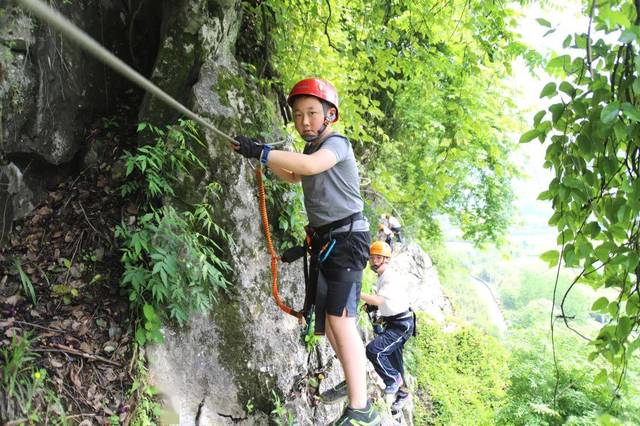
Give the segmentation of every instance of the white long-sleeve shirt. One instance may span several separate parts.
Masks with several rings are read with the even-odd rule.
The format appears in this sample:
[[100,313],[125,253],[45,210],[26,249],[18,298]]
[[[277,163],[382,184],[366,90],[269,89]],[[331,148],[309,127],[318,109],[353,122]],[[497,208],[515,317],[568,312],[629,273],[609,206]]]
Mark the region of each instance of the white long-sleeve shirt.
[[410,306],[409,298],[405,284],[402,280],[398,279],[397,274],[392,270],[386,269],[378,279],[376,285],[376,294],[383,297],[384,301],[383,304],[379,305],[379,311],[381,316],[391,316],[399,314],[408,310]]

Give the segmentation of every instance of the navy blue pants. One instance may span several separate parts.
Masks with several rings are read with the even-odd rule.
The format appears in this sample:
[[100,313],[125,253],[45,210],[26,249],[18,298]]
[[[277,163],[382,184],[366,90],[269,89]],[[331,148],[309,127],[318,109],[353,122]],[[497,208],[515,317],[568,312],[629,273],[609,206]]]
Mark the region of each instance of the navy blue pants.
[[408,317],[392,321],[387,321],[384,331],[376,336],[366,347],[366,356],[373,365],[376,372],[382,379],[386,386],[393,384],[399,377],[404,375],[403,351],[404,343],[412,336],[414,327],[413,315],[409,315]]

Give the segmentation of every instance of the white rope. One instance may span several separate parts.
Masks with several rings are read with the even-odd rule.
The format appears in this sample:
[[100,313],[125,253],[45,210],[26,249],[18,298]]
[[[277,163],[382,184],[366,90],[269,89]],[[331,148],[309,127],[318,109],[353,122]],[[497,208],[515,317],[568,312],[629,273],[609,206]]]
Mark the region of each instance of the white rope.
[[210,130],[222,138],[236,145],[237,143],[233,138],[219,130],[208,121],[199,115],[191,111],[158,87],[102,46],[96,41],[54,9],[38,0],[14,0],[19,4],[75,42],[82,48],[98,59],[166,104]]

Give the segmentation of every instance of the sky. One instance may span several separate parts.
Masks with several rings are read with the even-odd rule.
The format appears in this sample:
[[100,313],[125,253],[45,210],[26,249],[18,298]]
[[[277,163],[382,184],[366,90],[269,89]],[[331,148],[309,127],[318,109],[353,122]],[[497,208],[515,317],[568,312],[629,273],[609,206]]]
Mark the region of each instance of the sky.
[[[546,189],[553,176],[553,172],[543,167],[545,148],[537,139],[528,143],[519,145],[519,149],[513,153],[512,159],[523,175],[521,179],[516,179],[513,183],[516,196],[515,205],[519,215],[517,223],[510,229],[510,238],[515,241],[525,239],[534,250],[539,253],[555,247],[556,231],[546,224],[552,213],[550,202],[537,200],[537,196]],[[544,8],[537,4],[531,4],[521,9],[518,29],[523,41],[548,57],[562,51],[562,42],[568,34],[587,31],[588,19],[581,14],[579,2],[571,0],[553,2]],[[541,100],[539,95],[544,85],[553,79],[539,68],[533,76],[521,58],[513,62],[513,77],[506,82],[512,91],[516,103],[521,106],[526,125],[531,126],[535,113],[549,105],[549,99]],[[555,31],[544,37],[549,28],[542,26],[535,20],[543,18],[550,22]],[[519,134],[513,136],[519,139]]]
[[[514,246],[525,248],[528,255],[537,257],[542,252],[556,248],[557,229],[550,227],[547,223],[553,212],[550,202],[537,200],[539,194],[547,189],[553,175],[552,171],[543,167],[546,147],[537,140],[520,145],[511,158],[518,168],[522,176],[512,182],[515,196],[516,222],[510,229],[508,239]],[[579,0],[551,0],[543,7],[539,4],[530,4],[519,9],[518,26],[516,30],[520,35],[523,42],[534,48],[548,58],[563,53],[562,42],[568,34],[585,32],[588,26],[588,20],[581,12],[581,6]],[[515,102],[519,106],[527,128],[532,125],[534,115],[539,111],[547,108],[551,101],[547,98],[540,100],[539,96],[544,85],[553,80],[543,69],[536,69],[534,74],[528,69],[523,59],[516,59],[512,65],[512,77],[505,82]],[[461,232],[443,218],[442,222],[444,233],[453,245],[461,244]],[[549,21],[554,31],[545,36],[550,29],[537,23],[539,18]],[[508,136],[517,141],[522,134],[517,133]]]

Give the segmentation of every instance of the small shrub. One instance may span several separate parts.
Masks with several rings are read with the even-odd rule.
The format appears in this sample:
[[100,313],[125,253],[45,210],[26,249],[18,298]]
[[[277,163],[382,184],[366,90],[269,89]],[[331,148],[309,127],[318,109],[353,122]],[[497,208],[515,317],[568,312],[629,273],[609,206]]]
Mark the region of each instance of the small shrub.
[[25,296],[30,297],[34,305],[38,302],[37,301],[34,287],[28,275],[23,271],[21,263],[17,258],[15,261],[15,266],[20,276],[20,279]]
[[506,350],[492,337],[471,325],[458,324],[454,331],[447,333],[442,330],[442,326],[429,318],[425,313],[418,313],[418,336],[407,345],[407,368],[417,379],[416,395],[429,395],[431,400],[420,401],[419,397],[415,407],[414,420],[416,425],[434,424],[438,425],[461,424],[488,425],[495,424],[495,410],[499,407],[506,386],[507,356]]
[[[205,311],[210,308],[218,290],[227,288],[228,284],[224,274],[230,271],[228,264],[220,257],[223,250],[219,244],[233,244],[231,238],[213,219],[211,202],[218,198],[220,187],[215,182],[207,186],[202,202],[180,211],[167,203],[175,195],[173,186],[177,184],[180,176],[190,176],[190,167],[201,171],[206,168],[194,151],[194,145],[202,145],[192,122],[180,121],[178,125],[165,130],[143,123],[138,126],[138,132],[149,131],[153,138],[153,143],[138,148],[135,153],[126,152],[124,156],[128,180],[121,188],[121,196],[128,196],[141,190],[146,201],[145,213],[136,218],[135,222],[118,226],[115,233],[122,243],[122,262],[125,269],[121,283],[127,293],[133,309],[141,315],[136,332],[136,341],[143,346],[147,340],[158,341],[162,340],[160,328],[163,321],[168,320],[181,326],[185,324],[191,311]],[[161,202],[165,202],[163,207],[154,207]]]
[[59,397],[51,388],[46,369],[38,367],[35,363],[39,355],[31,349],[34,341],[28,334],[21,337],[14,336],[10,345],[4,348],[0,348],[1,376],[2,386],[7,399],[2,403],[8,412],[0,412],[0,418],[4,419],[6,415],[14,414],[22,418],[26,418],[30,424],[43,424],[45,417],[50,424],[59,425],[67,424],[63,407]]

